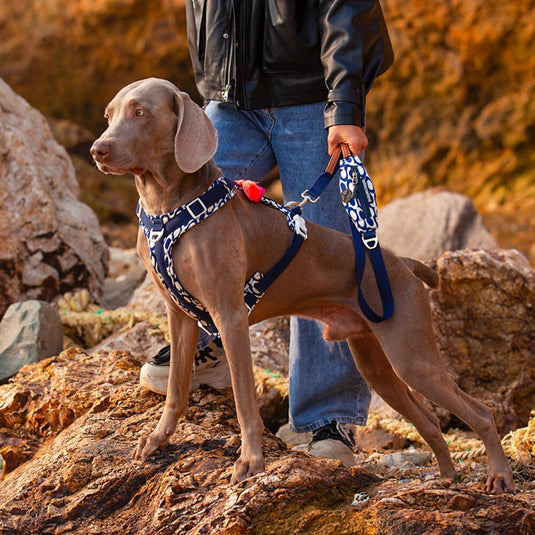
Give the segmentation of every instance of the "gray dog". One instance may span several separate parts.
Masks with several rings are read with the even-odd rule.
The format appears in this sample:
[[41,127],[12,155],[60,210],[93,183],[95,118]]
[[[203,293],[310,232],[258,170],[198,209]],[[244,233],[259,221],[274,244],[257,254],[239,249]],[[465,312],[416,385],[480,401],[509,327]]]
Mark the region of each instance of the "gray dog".
[[[385,249],[384,258],[395,300],[395,313],[389,320],[379,323],[367,322],[358,306],[355,257],[351,236],[307,222],[308,236],[293,260],[249,313],[244,303],[244,286],[254,274],[266,272],[284,255],[294,235],[284,215],[262,204],[251,203],[240,190],[211,215],[185,233],[169,254],[180,284],[205,307],[220,334],[229,363],[238,419],[242,436],[241,454],[235,465],[231,482],[238,482],[264,469],[261,439],[263,428],[256,401],[248,325],[279,315],[298,315],[322,321],[325,325],[324,337],[328,340],[347,340],[359,370],[376,392],[397,411],[410,421],[434,451],[443,477],[455,479],[455,470],[436,418],[421,402],[422,395],[457,415],[481,437],[488,453],[489,471],[487,491],[497,493],[513,490],[512,473],[501,445],[490,409],[460,390],[449,376],[439,355],[434,338],[427,293],[418,276],[433,286],[437,275],[424,265],[409,259],[401,259]],[[200,107],[171,83],[157,79],[147,79],[128,85],[117,94],[105,110],[109,125],[90,151],[101,172],[116,174],[133,173],[144,213],[151,215],[167,214],[182,206],[196,206],[197,200],[222,174],[212,159],[217,147],[217,132]],[[171,339],[170,375],[165,408],[156,429],[148,436],[141,438],[133,457],[142,460],[167,444],[187,406],[189,382],[199,330],[198,322],[180,308],[155,272],[151,259],[147,237],[141,228],[138,237],[138,252],[166,301]],[[381,307],[372,270],[366,268],[361,286],[369,302],[376,310]]]

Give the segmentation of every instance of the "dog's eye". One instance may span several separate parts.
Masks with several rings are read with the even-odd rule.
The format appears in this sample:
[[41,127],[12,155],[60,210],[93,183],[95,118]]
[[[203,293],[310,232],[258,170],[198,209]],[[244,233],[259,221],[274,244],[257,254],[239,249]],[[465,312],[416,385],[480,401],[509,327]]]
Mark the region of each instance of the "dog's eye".
[[136,116],[138,116],[140,117],[145,115],[145,110],[144,110],[140,108],[137,108],[135,112]]

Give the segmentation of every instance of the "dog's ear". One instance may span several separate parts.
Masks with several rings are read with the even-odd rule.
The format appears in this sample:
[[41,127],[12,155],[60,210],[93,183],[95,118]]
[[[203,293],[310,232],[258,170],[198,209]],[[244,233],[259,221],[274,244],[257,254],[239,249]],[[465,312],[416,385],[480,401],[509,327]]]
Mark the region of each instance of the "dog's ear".
[[217,130],[201,108],[193,102],[187,93],[177,91],[174,96],[174,107],[178,118],[175,139],[175,159],[180,169],[187,173],[195,172],[211,159],[216,152],[218,140]]

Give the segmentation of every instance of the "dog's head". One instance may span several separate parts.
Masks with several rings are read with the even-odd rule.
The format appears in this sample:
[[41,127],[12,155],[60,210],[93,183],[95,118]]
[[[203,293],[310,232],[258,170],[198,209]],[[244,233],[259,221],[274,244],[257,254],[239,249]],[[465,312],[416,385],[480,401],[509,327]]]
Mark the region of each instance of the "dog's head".
[[155,78],[150,78],[132,83],[119,91],[106,108],[105,115],[108,121],[108,127],[91,147],[91,153],[99,169],[104,173],[119,174],[130,172],[139,175],[148,170],[157,172],[164,158],[173,152],[178,166],[184,173],[192,173],[198,170],[212,158],[217,148],[217,131],[202,109],[185,93],[168,81]]

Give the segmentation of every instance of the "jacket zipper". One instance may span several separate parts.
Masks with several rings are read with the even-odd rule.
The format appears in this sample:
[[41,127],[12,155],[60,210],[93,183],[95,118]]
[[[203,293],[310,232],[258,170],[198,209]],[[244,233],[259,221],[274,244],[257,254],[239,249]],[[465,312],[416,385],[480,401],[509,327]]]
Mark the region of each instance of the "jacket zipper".
[[233,86],[234,82],[233,77],[233,71],[235,59],[236,37],[236,22],[234,2],[230,1],[230,22],[229,24],[230,28],[229,33],[223,36],[227,41],[227,63],[225,73],[225,83],[221,93],[223,102],[228,102],[232,100],[234,96],[233,94]]
[[[235,91],[234,100],[237,108],[243,107],[246,101],[246,93],[244,83],[244,76],[238,76],[238,72],[243,74],[245,71],[244,67],[245,57],[245,29],[249,22],[247,18],[248,15],[246,11],[249,4],[248,0],[243,1],[237,0],[240,4],[239,15],[239,23],[240,33],[238,36],[237,31],[238,29],[235,25],[236,31],[236,39],[235,43],[236,49],[236,62]],[[238,70],[238,62],[240,67]]]

